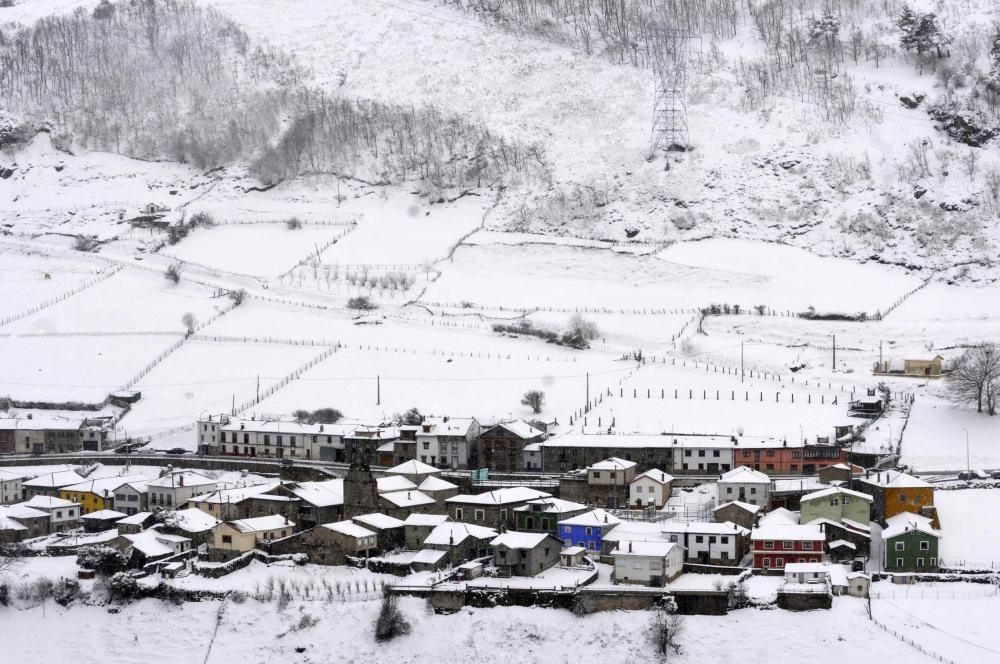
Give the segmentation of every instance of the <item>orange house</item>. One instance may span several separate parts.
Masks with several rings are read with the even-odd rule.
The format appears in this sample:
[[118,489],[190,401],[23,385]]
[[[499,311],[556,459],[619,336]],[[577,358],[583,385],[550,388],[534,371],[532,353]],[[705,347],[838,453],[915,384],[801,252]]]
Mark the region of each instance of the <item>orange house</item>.
[[934,504],[934,489],[932,485],[920,479],[898,471],[888,470],[856,478],[856,483],[862,492],[868,493],[873,496],[872,519],[881,522],[903,512],[922,514],[931,518],[933,528],[938,529],[940,525]]

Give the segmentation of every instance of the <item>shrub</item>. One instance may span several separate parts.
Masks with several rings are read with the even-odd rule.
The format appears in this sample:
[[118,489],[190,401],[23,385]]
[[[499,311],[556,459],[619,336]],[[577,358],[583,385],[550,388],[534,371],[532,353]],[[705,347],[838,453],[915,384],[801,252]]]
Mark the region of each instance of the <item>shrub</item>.
[[108,584],[109,599],[123,603],[127,603],[137,598],[139,593],[139,588],[137,580],[127,572],[119,572],[110,577]]
[[495,324],[491,327],[494,332],[538,337],[549,342],[555,342],[559,340],[559,334],[548,329],[535,327],[530,320],[524,319],[514,324]]
[[241,305],[248,296],[248,292],[244,289],[237,290],[228,292],[228,297],[232,300],[235,306]]
[[106,19],[111,17],[114,13],[115,8],[109,0],[102,0],[94,9],[91,16],[95,19]]
[[128,561],[124,553],[112,547],[105,545],[96,545],[82,549],[78,554],[76,563],[79,567],[93,570],[98,574],[104,576],[112,576],[128,568]]
[[164,273],[165,278],[175,284],[179,283],[183,266],[179,263],[173,263],[167,267]]
[[676,605],[672,603],[660,607],[654,612],[650,626],[651,635],[658,653],[666,657],[672,653],[679,653],[680,649],[678,638],[683,632],[683,618],[676,613]]
[[539,414],[544,404],[544,392],[537,390],[528,390],[523,396],[520,404],[531,407],[534,414]]
[[31,587],[31,599],[38,603],[43,603],[48,599],[53,596],[54,584],[48,577],[40,577],[34,581]]
[[177,244],[182,239],[187,236],[190,231],[190,227],[184,226],[170,225],[172,226],[167,227],[167,240],[168,244],[173,245]]
[[79,582],[74,579],[61,579],[52,590],[52,596],[55,602],[63,607],[67,606],[80,597],[81,591]]
[[74,239],[74,249],[83,252],[90,252],[100,244],[95,238],[79,235]]
[[10,599],[10,589],[9,585],[5,584],[0,584],[0,606],[8,606]]
[[211,227],[215,225],[214,217],[210,214],[201,210],[190,217],[189,225],[194,226]]
[[377,309],[377,305],[371,301],[367,296],[359,296],[348,299],[347,309],[358,311],[359,312]]
[[380,612],[377,618],[375,628],[375,636],[377,641],[388,641],[409,633],[411,628],[398,606],[398,598],[394,595],[388,593],[384,594]]
[[298,230],[302,228],[303,224],[301,220],[296,217],[292,217],[286,220],[286,225],[289,230]]

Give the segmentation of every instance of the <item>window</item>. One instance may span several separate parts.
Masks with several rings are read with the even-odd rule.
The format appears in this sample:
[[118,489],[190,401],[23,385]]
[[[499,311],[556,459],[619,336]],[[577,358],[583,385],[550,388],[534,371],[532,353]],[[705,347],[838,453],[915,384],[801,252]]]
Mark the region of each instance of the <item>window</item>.
[[714,536],[709,536],[709,543],[712,544],[716,543],[717,538]]
[[922,558],[917,558],[916,565],[919,568],[926,566],[924,565],[925,559],[921,557]]
[[895,543],[895,551],[904,551],[905,549],[905,543],[901,541]]
[[783,541],[782,544],[782,548],[785,550],[791,550],[793,547],[793,543],[790,541]]
[[774,542],[772,541],[765,541],[764,544],[764,548],[767,549],[774,549]]
[[775,451],[773,450],[767,450],[766,455],[768,457],[774,457],[775,455]]
[[636,570],[641,570],[643,566],[642,565],[642,561],[637,559],[638,560],[633,561],[633,568]]
[[547,531],[549,530],[549,518],[545,517],[541,519],[541,529]]
[[748,458],[751,456],[751,452],[748,450],[743,450],[742,453],[743,458]]
[[464,512],[463,508],[456,508],[455,514],[456,516],[456,520],[458,521],[462,521],[464,516]]
[[669,541],[672,543],[677,543],[678,541],[678,536],[674,534],[669,536]]
[[850,499],[848,496],[844,496],[843,498],[842,496],[841,502],[844,506],[850,504]]
[[720,538],[720,542],[723,544],[728,544],[729,537],[727,536],[723,536]]
[[775,468],[775,467],[773,463],[769,463],[765,465],[767,470],[772,470],[772,472]]
[[61,511],[57,511],[56,514],[56,518],[62,518],[62,513]]
[[835,507],[839,505],[839,503],[838,499],[831,499],[830,501],[830,505],[831,507]]
[[799,451],[793,451],[792,456],[792,458],[799,459],[797,458],[801,458],[801,452]]
[[810,541],[806,542],[803,542],[801,547],[805,550],[812,550],[814,545],[814,543]]
[[265,445],[269,445],[270,443],[270,436],[269,434],[265,434],[264,437],[264,443]]
[[750,492],[751,495],[755,495],[757,492],[757,491],[756,487],[751,487]]
[[660,571],[662,567],[661,561],[655,560],[650,562],[649,567],[651,571]]
[[277,436],[276,437],[276,442],[278,446],[282,446],[283,444],[283,436],[279,435]]
[[698,534],[695,538],[696,543],[703,543],[704,539],[703,536],[699,535]]
[[727,487],[726,491],[727,495],[731,495],[733,491],[732,487]]
[[790,466],[790,470],[795,471],[799,470],[798,469],[798,464],[791,464]]
[[312,436],[312,441],[313,443],[317,443],[318,441],[318,436],[314,436],[316,435]]
[[571,526],[564,526],[563,528],[563,532],[569,534],[567,533],[571,533]]
[[919,549],[922,551],[928,551],[929,549],[929,541],[923,540],[919,542]]
[[714,450],[713,453],[713,457],[717,458],[720,457],[720,451],[716,450]]
[[721,551],[721,559],[724,560],[728,560],[729,558],[729,554],[727,551],[723,551],[722,553]]
[[784,565],[784,559],[782,558],[779,558],[775,559],[775,566],[778,567],[783,567]]
[[896,558],[896,567],[903,567],[903,558],[899,557],[900,558]]
[[693,456],[691,450],[685,450],[684,456],[687,457]]
[[937,563],[936,557],[931,557],[930,560],[930,566],[934,567]]
[[232,542],[232,537],[229,535],[222,535],[222,543],[227,544],[231,544]]
[[902,494],[899,494],[899,503],[903,503],[907,502],[907,496],[908,495],[900,493]]
[[592,535],[592,530],[594,530],[590,527],[586,527],[585,530],[585,535],[589,536]]
[[592,539],[590,542],[589,540],[586,547],[590,550],[596,550],[595,543]]
[[766,557],[762,559],[762,564],[764,568],[769,568],[771,565],[771,559]]
[[500,515],[501,521],[506,521],[507,519],[507,513],[508,515],[507,509],[501,509],[500,511]]
[[429,442],[425,441],[422,444],[422,449],[425,450],[429,450]]
[[474,509],[474,521],[485,521],[485,511],[481,509]]
[[243,437],[243,443],[245,444],[249,444],[249,434],[245,433]]

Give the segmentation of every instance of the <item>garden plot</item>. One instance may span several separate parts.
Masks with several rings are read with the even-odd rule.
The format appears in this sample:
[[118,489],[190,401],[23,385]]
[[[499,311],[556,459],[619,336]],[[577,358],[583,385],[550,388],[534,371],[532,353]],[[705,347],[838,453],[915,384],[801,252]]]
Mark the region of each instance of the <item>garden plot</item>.
[[350,419],[382,419],[416,406],[424,414],[478,417],[482,423],[501,417],[531,418],[531,409],[520,404],[521,397],[527,390],[538,389],[546,393],[541,415],[567,421],[570,415],[583,407],[586,397],[586,372],[591,371],[591,393],[595,394],[626,369],[617,362],[597,356],[586,362],[547,360],[544,354],[518,355],[510,359],[482,358],[457,351],[452,354],[405,353],[344,349],[334,354],[252,410],[264,413],[288,413],[298,409],[338,408]]
[[[162,433],[178,427],[192,426],[201,413],[229,413],[233,402],[239,404],[253,398],[256,394],[258,375],[262,392],[320,353],[320,348],[257,344],[217,343],[189,341],[143,378],[134,388],[142,393],[142,399],[121,422],[131,435],[146,435]],[[195,437],[193,432],[189,437],[193,447]]]
[[269,279],[273,279],[286,272],[301,261],[315,257],[318,247],[320,251],[333,240],[345,232],[344,227],[306,225],[297,229],[290,229],[284,224],[254,224],[250,225],[221,225],[213,227],[196,229],[176,245],[167,248],[161,252],[182,261],[195,263],[226,272]]
[[109,269],[104,263],[80,254],[60,253],[50,253],[41,248],[29,249],[18,246],[0,245],[3,258],[0,262],[0,319],[20,313],[73,290],[90,280],[97,277],[101,271]]
[[147,364],[182,336],[178,335],[63,336],[20,336],[0,337],[0,356],[4,357],[3,372],[0,376],[0,394],[8,395],[15,400],[56,402],[77,401],[89,403],[99,403],[141,371]]
[[[560,245],[483,245],[459,247],[452,262],[440,267],[443,273],[420,300],[425,303],[457,304],[463,301],[515,308],[576,308],[624,310],[695,309],[714,303],[738,304],[746,309],[761,303],[778,310],[804,311],[812,305],[819,311],[873,312],[884,308],[921,282],[905,273],[874,265],[868,266],[841,259],[819,258],[799,249],[761,243],[727,241],[719,247],[717,260],[712,241],[674,245],[656,256],[629,254],[587,247]],[[737,258],[745,254],[761,264],[757,265]],[[490,265],[504,266],[500,272],[483,268]],[[705,245],[704,250],[690,248]]]
[[121,334],[155,333],[175,335],[184,333],[186,327],[181,318],[190,313],[198,323],[209,319],[220,310],[232,306],[229,298],[213,298],[209,289],[184,281],[174,284],[158,274],[140,270],[126,269],[104,281],[46,309],[6,327],[4,331],[22,335]]
[[943,538],[940,542],[939,554],[944,564],[949,567],[958,566],[970,568],[1000,569],[1000,537],[992,519],[982,515],[993,515],[1000,506],[1000,488],[935,490],[934,503],[938,510]]
[[902,452],[902,462],[920,471],[956,472],[967,469],[966,452],[966,430],[968,434],[970,465],[972,469],[1000,469],[1000,422],[997,418],[976,412],[974,407],[956,406],[943,397],[947,386],[943,384],[937,384],[926,394],[920,395],[913,404],[909,422],[903,437]]

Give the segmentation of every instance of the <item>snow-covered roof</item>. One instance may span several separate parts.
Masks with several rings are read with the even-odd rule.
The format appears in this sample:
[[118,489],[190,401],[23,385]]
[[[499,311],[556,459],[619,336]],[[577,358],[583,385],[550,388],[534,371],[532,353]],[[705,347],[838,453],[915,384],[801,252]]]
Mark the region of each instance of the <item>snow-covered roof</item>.
[[327,435],[346,436],[358,428],[358,424],[307,424],[294,421],[276,420],[265,421],[261,420],[232,419],[229,423],[221,427],[221,431],[226,432],[244,431],[248,432],[299,435]]
[[523,440],[545,435],[543,431],[521,420],[513,420],[515,421],[499,422],[494,428],[502,428]]
[[631,482],[631,483],[635,483],[642,479],[647,478],[660,484],[666,484],[672,482],[674,477],[658,469],[651,469],[635,476]]
[[755,528],[751,532],[751,539],[756,541],[769,540],[789,540],[812,541],[822,541],[826,539],[820,526],[816,525],[782,524],[777,525],[767,525]]
[[624,470],[637,466],[636,462],[626,460],[615,457],[611,457],[587,467],[588,470],[602,471],[607,470],[607,471]]
[[[524,505],[514,508],[514,511],[521,512],[535,512],[561,514],[569,512],[585,510],[587,505],[557,498],[551,497],[530,500]],[[542,509],[534,509],[539,506]]]
[[428,491],[432,492],[437,491],[445,491],[459,488],[458,486],[439,477],[433,476],[429,476],[423,480],[417,488],[422,491]]
[[124,484],[134,481],[145,481],[145,478],[141,476],[115,476],[88,480],[71,485],[61,487],[62,491],[82,493],[91,493],[98,496],[110,495],[116,489]]
[[404,490],[416,489],[417,485],[405,477],[398,475],[392,475],[376,479],[377,489],[379,493],[385,493]]
[[563,555],[567,555],[572,556],[586,553],[586,548],[581,546],[571,546],[562,549],[560,553]]
[[386,472],[390,474],[419,475],[440,474],[440,470],[425,463],[415,460],[409,460],[387,470]]
[[0,430],[31,430],[35,431],[44,430],[50,430],[77,431],[83,426],[83,420],[75,419],[33,418],[0,418]]
[[542,443],[531,443],[523,446],[523,451],[528,452],[536,453],[541,451],[542,447]]
[[933,528],[931,524],[931,520],[921,515],[905,512],[886,519],[887,526],[882,531],[882,539],[887,540],[901,535],[910,531],[918,531],[936,538],[941,538],[940,532]]
[[8,469],[0,468],[0,481],[10,481],[20,479],[25,479],[26,477],[23,473],[17,472],[12,471]]
[[121,512],[108,509],[96,511],[82,515],[81,519],[90,520],[110,520],[114,519],[116,520],[125,518],[127,515]]
[[0,531],[24,531],[28,528],[18,521],[12,516],[8,514],[7,510],[0,508]]
[[824,563],[812,562],[808,563],[787,563],[784,568],[785,574],[789,574],[804,573],[808,574],[813,573],[824,574],[828,573],[828,565]]
[[612,553],[613,556],[631,556],[654,557],[664,557],[677,545],[669,542],[655,541],[643,541],[623,540],[618,543],[617,547]]
[[777,508],[759,518],[759,526],[772,525],[779,525],[783,524],[790,525],[799,524],[800,520],[800,513],[788,510],[787,508]]
[[79,506],[79,503],[51,496],[41,495],[36,495],[21,504],[30,508],[46,510],[49,509],[58,509]]
[[201,474],[193,471],[174,471],[154,480],[150,480],[146,485],[150,487],[165,488],[173,488],[181,486],[192,487],[216,485],[216,481]]
[[496,529],[458,522],[446,522],[438,525],[432,530],[424,542],[425,545],[442,546],[442,545],[459,544],[469,537],[481,540],[483,539],[497,537]]
[[428,549],[422,549],[413,556],[410,562],[412,563],[429,564],[437,564],[441,559],[447,555],[447,551]]
[[748,512],[754,514],[761,510],[760,506],[747,503],[740,501],[731,501],[719,505],[714,511],[717,511],[729,506],[735,506]]
[[411,490],[409,491],[401,491],[381,494],[380,498],[384,499],[398,507],[410,507],[431,504],[436,502],[433,498],[417,490]]
[[269,531],[287,527],[294,527],[294,523],[288,520],[283,515],[270,515],[266,516],[236,520],[228,522],[232,527],[242,533],[249,533]]
[[6,516],[18,519],[31,519],[40,518],[49,519],[51,515],[47,512],[26,506],[22,504],[16,504],[14,505],[0,506],[0,508]]
[[425,527],[432,527],[437,526],[451,519],[448,515],[436,514],[426,514],[414,513],[408,515],[404,522],[404,526]]
[[[476,424],[476,420],[472,418],[432,417],[425,418],[417,432],[417,436],[425,436],[429,435],[442,436],[464,436],[468,435],[470,429]],[[425,432],[425,428],[430,430]]]
[[870,495],[837,486],[835,486],[805,495],[801,497],[800,502],[809,502],[817,500],[823,500],[833,496],[843,495],[872,502],[873,498]]
[[842,525],[845,525],[853,529],[862,531],[870,534],[871,530],[870,524],[866,523],[859,522],[846,518],[842,518],[841,521]]
[[598,526],[604,527],[618,525],[622,521],[613,515],[602,509],[595,509],[590,511],[558,522],[559,525]]
[[352,520],[370,528],[377,530],[400,528],[404,527],[403,521],[381,513],[371,513],[354,517],[353,516]]
[[221,521],[207,513],[199,509],[193,508],[182,509],[172,512],[172,525],[183,531],[191,533],[198,533],[210,530],[217,526]]
[[722,523],[710,522],[665,522],[661,524],[664,533],[675,534],[697,534],[720,535],[746,535],[749,531],[745,528],[734,523],[727,521]]
[[190,541],[189,538],[165,535],[154,530],[147,530],[140,533],[134,534],[125,534],[123,537],[130,541],[132,547],[138,550],[144,555],[148,557],[154,557],[167,556],[173,554],[174,550],[170,543],[176,541]]
[[885,488],[925,488],[933,486],[923,480],[901,472],[893,470],[891,470],[874,473],[864,477],[859,477],[855,479],[866,484],[871,484]]
[[791,493],[802,493],[820,490],[830,485],[821,482],[819,478],[814,476],[796,479],[777,479],[772,482],[772,494]]
[[488,505],[501,505],[522,502],[550,496],[548,493],[527,487],[519,486],[499,489],[479,494],[467,494],[457,495],[446,500],[447,503],[454,503]]
[[273,481],[264,484],[228,489],[219,490],[193,497],[188,501],[195,503],[226,504],[238,503],[249,498],[263,494],[275,488],[282,483],[279,481]]
[[752,469],[746,466],[741,466],[723,474],[717,482],[721,484],[726,483],[747,483],[770,484],[771,480],[769,476],[761,472]]
[[848,548],[852,550],[856,550],[856,545],[846,540],[840,539],[832,541],[828,544],[828,548],[832,550],[838,548]]
[[539,545],[551,535],[544,533],[529,533],[509,531],[501,534],[492,540],[490,543],[493,547],[502,546],[511,549],[532,549]]
[[299,482],[286,486],[293,494],[304,502],[317,507],[327,507],[343,504],[343,479],[331,479],[333,480]]
[[59,488],[77,484],[83,479],[79,474],[71,470],[66,470],[40,475],[32,479],[23,481],[23,487],[28,488]]
[[144,524],[146,520],[152,516],[152,512],[137,512],[136,514],[130,515],[118,520],[117,525],[133,525],[140,526]]
[[323,524],[320,527],[357,539],[369,537],[374,537],[378,534],[370,530],[349,520]]
[[627,540],[638,541],[668,541],[668,537],[663,532],[661,523],[634,521],[624,521],[609,531],[602,535],[602,539],[607,542],[623,541]]

